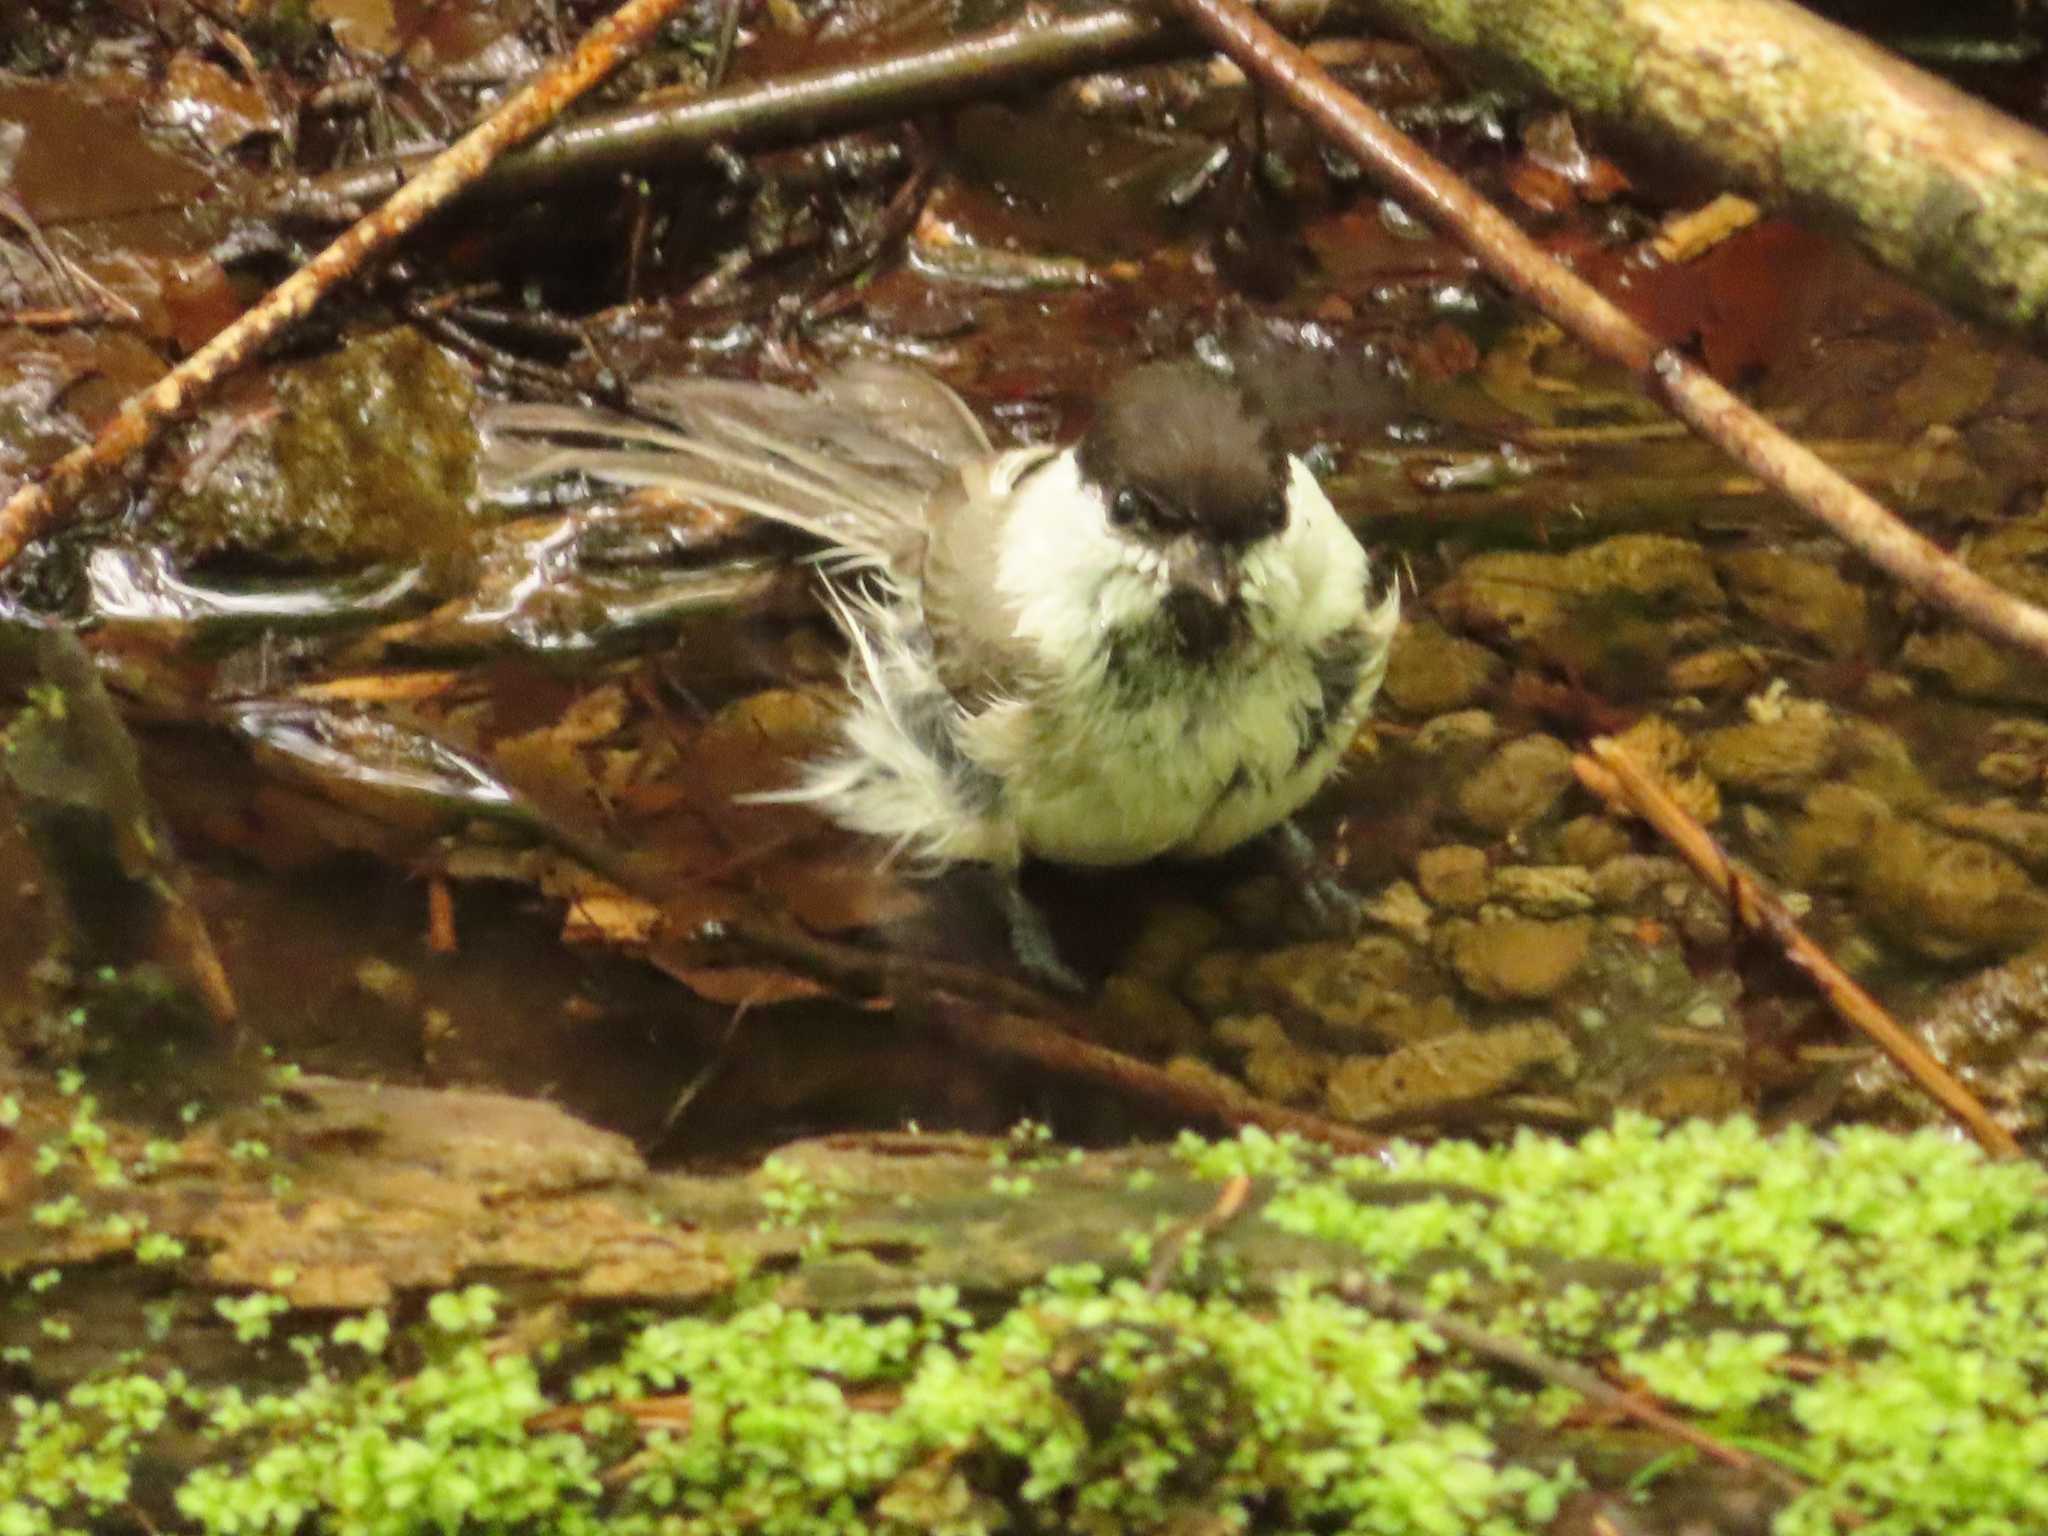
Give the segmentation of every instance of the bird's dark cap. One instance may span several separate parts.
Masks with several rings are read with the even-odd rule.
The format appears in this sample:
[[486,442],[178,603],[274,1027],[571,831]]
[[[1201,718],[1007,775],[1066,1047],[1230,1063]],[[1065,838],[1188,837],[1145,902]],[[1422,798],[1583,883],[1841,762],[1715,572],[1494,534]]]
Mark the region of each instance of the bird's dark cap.
[[1196,532],[1227,545],[1244,545],[1282,530],[1287,520],[1288,462],[1274,428],[1254,410],[1236,383],[1192,361],[1145,364],[1124,375],[1105,394],[1094,422],[1078,447],[1078,461],[1085,476],[1104,491],[1112,522],[1161,538]]

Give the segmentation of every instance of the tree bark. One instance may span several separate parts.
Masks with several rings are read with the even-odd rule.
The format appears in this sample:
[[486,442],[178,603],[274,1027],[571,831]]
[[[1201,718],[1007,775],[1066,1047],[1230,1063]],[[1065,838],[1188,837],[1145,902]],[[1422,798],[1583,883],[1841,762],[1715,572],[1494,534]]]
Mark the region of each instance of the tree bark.
[[1681,152],[1705,174],[1854,241],[1877,261],[1964,311],[2036,341],[2048,336],[2048,139],[1848,31],[1783,0],[1603,0],[1370,0],[1374,13],[1419,41],[1555,97],[1584,116],[1643,143]]

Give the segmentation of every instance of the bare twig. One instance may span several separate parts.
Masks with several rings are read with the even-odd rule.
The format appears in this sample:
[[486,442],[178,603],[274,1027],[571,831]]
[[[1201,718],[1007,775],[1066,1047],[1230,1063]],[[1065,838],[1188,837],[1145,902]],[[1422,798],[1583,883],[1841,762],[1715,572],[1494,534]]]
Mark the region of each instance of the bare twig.
[[1178,9],[1251,76],[1276,91],[1415,211],[1460,241],[1493,276],[1597,353],[1630,369],[1673,413],[1774,486],[1868,559],[1917,594],[1982,632],[2048,661],[2048,613],[1996,587],[1935,546],[1799,443],[1781,432],[1547,254],[1508,219],[1250,10],[1241,0],[1173,0]]
[[1023,1060],[1065,1078],[1096,1083],[1190,1121],[1233,1129],[1256,1127],[1278,1134],[1291,1133],[1347,1154],[1378,1155],[1388,1146],[1386,1140],[1320,1116],[1262,1100],[1218,1075],[1175,1072],[1076,1037],[1039,1019],[954,1008],[937,1010],[937,1019],[956,1040],[983,1055]]
[[[1078,1038],[1048,1021],[1064,1011],[1035,989],[971,966],[875,951],[810,935],[789,925],[739,917],[706,926],[696,943],[770,958],[853,996],[932,999],[934,1020],[955,1040],[980,1055],[1025,1061],[1062,1077],[1098,1084],[1187,1120],[1231,1129],[1255,1126],[1277,1133],[1291,1132],[1347,1153],[1378,1154],[1385,1140],[1322,1117],[1264,1101],[1225,1080],[1169,1070]],[[667,968],[658,952],[650,958]]]
[[29,308],[0,311],[0,326],[39,330],[61,330],[117,323],[117,318],[97,309],[83,306],[67,306],[55,308]]
[[553,64],[393,194],[376,213],[353,226],[252,308],[154,385],[125,401],[93,443],[64,456],[39,480],[22,485],[0,508],[0,567],[12,561],[29,541],[43,532],[88,484],[144,447],[162,421],[181,410],[275,336],[309,312],[328,293],[476,179],[500,155],[547,125],[572,101],[603,78],[684,2],[680,0],[629,0],[591,31],[573,54]]
[[1726,903],[1742,927],[1775,940],[1793,964],[1813,978],[1838,1016],[1876,1042],[1896,1064],[1963,1124],[1987,1152],[1996,1157],[2016,1157],[2022,1152],[2014,1136],[1990,1115],[1980,1101],[1800,929],[1785,905],[1759,881],[1735,867],[1708,831],[1673,799],[1663,786],[1617,743],[1604,737],[1590,744],[1590,755],[1574,758],[1575,772],[1592,792],[1642,814]]
[[2048,330],[2048,136],[1817,13],[1849,11],[1776,0],[1717,0],[1707,5],[1658,0],[1604,0],[1599,4],[1532,4],[1530,0],[1375,0],[1374,14],[1439,53],[1458,53],[1637,142],[1675,148],[1713,178],[1845,235],[1890,269],[1965,309],[2039,343]]
[[[798,140],[995,96],[1003,90],[1139,60],[1188,53],[1193,42],[1184,31],[1144,9],[1112,6],[1075,15],[1040,17],[975,35],[760,81],[739,82],[691,100],[668,100],[592,114],[501,160],[476,190],[489,195],[525,196],[566,183],[672,166],[717,144],[733,147]],[[422,157],[402,156],[329,174],[301,186],[280,188],[277,200],[290,205],[360,205],[389,194]],[[1279,0],[1274,9],[1308,18],[1330,8],[1319,0]]]
[[1191,1243],[1197,1240],[1206,1241],[1225,1229],[1248,1210],[1253,1180],[1241,1172],[1226,1180],[1210,1209],[1175,1226],[1153,1243],[1154,1257],[1147,1271],[1145,1287],[1149,1293],[1157,1294],[1165,1290],[1180,1267]]
[[751,957],[772,959],[843,994],[861,998],[911,998],[939,995],[965,999],[989,1008],[1037,1015],[1058,1014],[1058,1005],[1036,989],[974,966],[908,954],[891,953],[819,937],[789,923],[739,915],[704,925],[692,937],[691,948],[710,951],[737,950]]
[[1794,1498],[1807,1490],[1804,1481],[1772,1462],[1729,1445],[1667,1411],[1661,1405],[1617,1388],[1591,1369],[1547,1353],[1521,1341],[1488,1332],[1474,1324],[1431,1307],[1391,1285],[1362,1276],[1347,1276],[1337,1289],[1344,1298],[1377,1313],[1393,1315],[1415,1322],[1482,1358],[1577,1393],[1600,1408],[1676,1440],[1745,1475],[1760,1477]]

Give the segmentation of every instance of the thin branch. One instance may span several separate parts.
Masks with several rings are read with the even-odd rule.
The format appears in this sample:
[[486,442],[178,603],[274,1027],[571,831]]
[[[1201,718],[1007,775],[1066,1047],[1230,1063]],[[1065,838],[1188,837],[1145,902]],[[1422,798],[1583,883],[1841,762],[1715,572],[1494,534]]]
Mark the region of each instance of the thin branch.
[[[705,925],[693,945],[768,957],[841,991],[860,997],[932,998],[934,1021],[956,1041],[981,1056],[1024,1061],[1063,1078],[1097,1084],[1185,1120],[1232,1129],[1254,1126],[1277,1133],[1290,1132],[1346,1153],[1377,1155],[1386,1140],[1325,1118],[1261,1100],[1224,1078],[1172,1071],[1073,1036],[1045,1019],[1063,1011],[1036,990],[971,966],[879,952],[811,935],[786,924],[741,918]],[[658,952],[653,963],[668,968]]]
[[[872,949],[810,934],[793,923],[740,915],[704,924],[689,939],[689,949],[701,953],[739,952],[750,958],[773,960],[840,993],[862,999],[905,998],[942,995],[964,999],[993,1009],[1039,1015],[1059,1013],[1058,1005],[1032,987],[976,966]],[[667,968],[658,954],[654,962]]]
[[392,195],[382,208],[353,226],[252,308],[154,385],[125,401],[93,443],[64,456],[39,479],[22,485],[0,508],[0,568],[11,562],[32,539],[43,533],[94,479],[126,461],[149,441],[162,422],[186,407],[273,338],[307,314],[326,295],[480,176],[493,160],[546,126],[571,102],[610,73],[682,4],[684,0],[630,0],[591,30],[573,54],[553,64]]
[[2021,1156],[2016,1138],[1988,1112],[1980,1101],[1798,927],[1797,922],[1779,898],[1749,874],[1736,868],[1708,831],[1670,796],[1663,786],[1616,742],[1603,737],[1590,744],[1590,755],[1574,758],[1575,772],[1588,789],[1643,816],[1679,853],[1709,887],[1722,897],[1743,928],[1777,941],[1790,961],[1812,978],[1838,1016],[1876,1042],[1892,1060],[1957,1119],[1992,1157]]
[[1981,632],[2048,661],[2048,612],[2001,590],[1942,551],[1796,441],[1785,435],[1546,253],[1511,221],[1238,0],[1173,0],[1178,9],[1251,77],[1277,92],[1416,212],[1461,242],[1490,274],[1597,353],[1633,371],[1649,392],[1704,437],[1756,472],[1869,560],[1917,594]]
[[[737,82],[693,99],[663,101],[590,114],[500,161],[475,190],[487,196],[525,197],[568,183],[669,168],[718,144],[733,147],[799,140],[996,96],[1006,90],[1143,60],[1187,54],[1197,46],[1184,30],[1143,9],[1112,6],[1075,15],[1037,18],[961,38],[763,80]],[[359,205],[386,195],[423,159],[415,154],[354,167],[279,190],[274,202],[316,212],[326,207]],[[1275,11],[1308,19],[1329,8],[1318,0],[1277,0]]]
[[1178,1224],[1153,1243],[1153,1260],[1148,1267],[1145,1284],[1148,1293],[1159,1294],[1166,1289],[1179,1269],[1192,1242],[1210,1240],[1251,1209],[1250,1200],[1254,1183],[1248,1175],[1239,1173],[1226,1180],[1209,1210]]
[[1876,7],[1807,7],[1784,0],[1610,0],[1589,4],[1542,0],[1375,0],[1374,13],[1438,53],[1448,52],[1573,110],[1626,141],[1655,145],[1664,161],[1675,148],[1708,177],[1841,234],[1906,279],[2038,345],[2048,327],[2048,137],[1813,11],[1873,14]]
[[1349,1276],[1337,1288],[1342,1298],[1376,1312],[1400,1317],[1421,1325],[1482,1358],[1574,1392],[1607,1411],[1676,1440],[1745,1475],[1760,1477],[1794,1498],[1808,1490],[1804,1481],[1775,1463],[1729,1445],[1667,1411],[1661,1405],[1617,1388],[1591,1369],[1547,1353],[1521,1341],[1488,1332],[1474,1324],[1431,1307],[1391,1285],[1360,1276]]
[[1076,1037],[1041,1020],[1017,1015],[994,1015],[958,1008],[937,1010],[937,1021],[958,1041],[982,1055],[1023,1061],[1066,1078],[1096,1083],[1190,1121],[1234,1130],[1255,1127],[1277,1134],[1294,1134],[1347,1154],[1378,1156],[1386,1150],[1387,1140],[1320,1116],[1262,1100],[1217,1074],[1175,1072]]

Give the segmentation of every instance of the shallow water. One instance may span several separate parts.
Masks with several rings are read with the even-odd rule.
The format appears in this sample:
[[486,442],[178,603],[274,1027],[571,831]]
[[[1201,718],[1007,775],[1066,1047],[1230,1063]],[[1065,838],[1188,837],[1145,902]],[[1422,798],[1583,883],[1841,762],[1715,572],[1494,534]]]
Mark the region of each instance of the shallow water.
[[[1032,877],[1063,942],[1098,985],[1087,1026],[1105,1044],[1232,1073],[1270,1097],[1371,1126],[1591,1124],[1622,1104],[1662,1113],[1911,1116],[1799,978],[1730,922],[1645,829],[1610,816],[1571,777],[1583,741],[1662,720],[1669,766],[1729,847],[1790,893],[1816,939],[1906,1017],[2048,936],[2048,693],[2029,667],[1903,598],[1575,348],[1476,281],[1468,258],[1413,225],[1277,118],[1255,167],[1241,92],[1202,70],[1154,70],[975,111],[889,155],[777,151],[739,178],[682,174],[584,218],[449,221],[409,257],[419,291],[476,290],[469,362],[488,396],[531,395],[506,354],[583,383],[700,370],[797,382],[847,356],[920,362],[958,388],[1001,440],[1035,442],[1074,431],[1106,377],[1137,358],[1192,352],[1243,377],[1406,595],[1408,619],[1378,717],[1308,822],[1368,911],[1357,942],[1308,935],[1257,863]],[[969,1059],[903,1020],[827,1000],[784,967],[708,964],[683,943],[700,923],[768,905],[823,935],[1002,967],[992,914],[971,878],[923,884],[874,867],[873,851],[790,808],[735,806],[733,796],[780,783],[829,728],[837,657],[796,546],[710,509],[586,495],[438,512],[417,583],[390,575],[393,520],[324,518],[319,543],[293,538],[267,490],[263,530],[209,525],[203,541],[173,515],[214,474],[258,484],[279,425],[326,408],[303,357],[248,373],[107,520],[62,539],[9,577],[28,610],[80,622],[143,747],[146,774],[255,1039],[330,1072],[518,1087],[685,1156],[841,1124],[1000,1126],[1028,1111],[1084,1136],[1149,1128],[1097,1097]],[[1676,266],[1645,253],[1662,208],[1649,187],[1558,177],[1554,125],[1518,136],[1483,103],[1440,114],[1431,141],[1588,275],[1989,576],[2048,598],[2036,452],[2048,414],[2048,369],[1943,315],[1827,240],[1767,220]],[[134,323],[0,335],[15,383],[0,403],[0,467],[42,462],[95,427],[112,399],[277,274],[281,244],[215,242],[283,147],[272,131],[198,139],[163,128],[206,75],[111,71],[6,88],[0,111],[26,132],[14,191],[63,257],[137,307]],[[79,199],[54,154],[85,119],[115,125],[140,218]],[[1339,66],[1411,117],[1459,98],[1411,49],[1351,43]],[[340,395],[375,442],[418,448],[404,393],[341,367]],[[2030,1130],[2032,1059],[2000,1044],[1979,1088]],[[306,356],[388,327],[392,315],[340,302],[305,333]],[[77,297],[22,241],[8,247],[15,305]],[[445,783],[394,782],[395,741],[440,764]],[[459,486],[460,441],[412,461]],[[338,131],[301,150],[345,159],[362,146]],[[255,720],[335,748],[318,762]],[[16,936],[41,899],[15,879]],[[474,15],[476,54],[505,23]],[[583,312],[521,314],[526,297]],[[309,84],[273,62],[276,92]],[[1967,1067],[1970,1030],[1943,1034]]]

